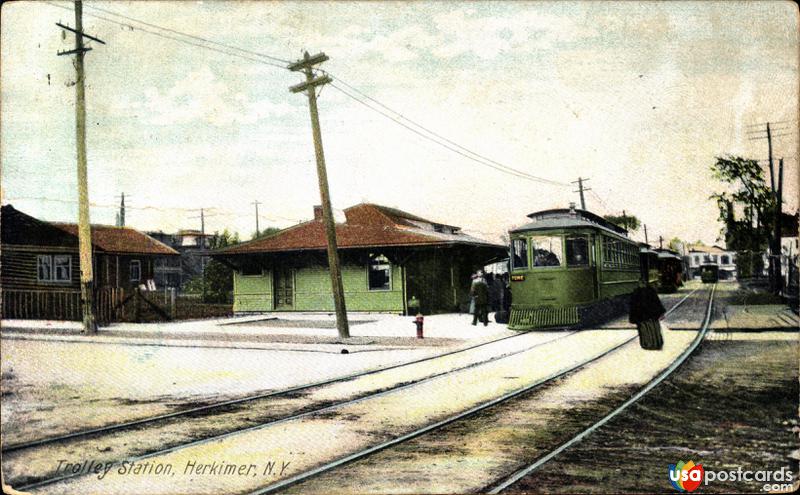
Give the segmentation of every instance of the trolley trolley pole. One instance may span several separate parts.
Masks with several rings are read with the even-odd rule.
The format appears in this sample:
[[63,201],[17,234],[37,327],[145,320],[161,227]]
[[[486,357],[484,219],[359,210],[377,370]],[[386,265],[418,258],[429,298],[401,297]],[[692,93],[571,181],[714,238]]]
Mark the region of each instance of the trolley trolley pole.
[[315,152],[317,167],[318,180],[327,240],[327,252],[330,271],[339,338],[350,338],[342,280],[339,264],[335,227],[333,217],[323,150],[320,126],[318,116],[316,88],[332,81],[326,74],[315,78],[313,72],[313,67],[328,60],[327,56],[322,52],[311,57],[306,51],[303,59],[289,65],[288,69],[292,71],[305,72],[306,82],[290,87],[290,92],[297,93],[306,91],[308,96]]

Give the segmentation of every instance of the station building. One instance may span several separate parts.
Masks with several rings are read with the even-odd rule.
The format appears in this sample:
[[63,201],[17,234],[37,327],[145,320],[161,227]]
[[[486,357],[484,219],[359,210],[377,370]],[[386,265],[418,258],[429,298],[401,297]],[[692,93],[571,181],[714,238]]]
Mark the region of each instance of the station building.
[[[347,311],[414,313],[418,310],[425,314],[455,311],[467,301],[471,274],[477,269],[507,256],[507,248],[463,233],[459,227],[431,221],[397,209],[374,204],[362,203],[344,210],[344,221],[335,224]],[[314,207],[314,219],[280,231],[271,235],[212,252],[211,256],[234,269],[234,312],[238,314],[277,311],[334,311],[334,305],[326,249],[327,244],[321,206]]]

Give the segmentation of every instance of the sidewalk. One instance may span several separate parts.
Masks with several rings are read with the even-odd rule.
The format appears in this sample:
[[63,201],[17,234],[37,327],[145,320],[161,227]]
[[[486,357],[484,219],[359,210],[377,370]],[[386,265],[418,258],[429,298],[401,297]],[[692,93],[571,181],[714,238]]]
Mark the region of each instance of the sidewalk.
[[1,329],[3,338],[73,342],[86,342],[187,347],[212,347],[324,352],[340,352],[344,346],[349,347],[348,352],[357,352],[428,347],[449,347],[475,343],[515,334],[504,325],[492,323],[487,327],[470,325],[470,315],[452,314],[434,315],[425,317],[425,334],[423,339],[417,339],[413,317],[384,314],[349,314],[351,338],[339,339],[334,315],[315,313],[274,313],[261,315],[216,319],[161,323],[117,323],[101,328],[95,336],[81,334],[81,323],[72,321],[24,320],[3,320]]
[[770,331],[792,331],[797,332],[800,328],[800,319],[786,305],[730,305],[716,312],[715,319],[711,325],[711,329],[723,331],[753,331],[757,332]]

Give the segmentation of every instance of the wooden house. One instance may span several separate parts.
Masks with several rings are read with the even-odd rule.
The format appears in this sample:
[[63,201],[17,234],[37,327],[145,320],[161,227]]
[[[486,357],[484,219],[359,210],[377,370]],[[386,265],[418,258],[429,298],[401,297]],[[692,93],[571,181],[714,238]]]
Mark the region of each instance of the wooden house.
[[[507,248],[464,234],[458,227],[430,221],[403,211],[374,204],[360,204],[344,210],[345,221],[335,224],[347,310],[362,311],[409,313],[419,310],[425,314],[454,311],[467,302],[471,274],[478,268],[507,256]],[[280,231],[272,235],[212,252],[212,257],[234,268],[234,312],[241,313],[276,311],[332,311],[334,307],[326,250],[326,236],[320,207],[315,207],[313,220]]]
[[[0,283],[3,294],[3,318],[31,316],[44,318],[64,316],[70,318],[80,293],[80,273],[77,225],[42,221],[17,210],[10,205],[3,205],[0,219]],[[146,283],[153,278],[155,258],[161,256],[176,256],[178,252],[133,228],[91,225],[93,255],[94,285],[95,289],[110,288],[130,289]],[[51,314],[57,299],[65,309],[57,314]],[[17,308],[24,307],[26,314],[18,314]]]

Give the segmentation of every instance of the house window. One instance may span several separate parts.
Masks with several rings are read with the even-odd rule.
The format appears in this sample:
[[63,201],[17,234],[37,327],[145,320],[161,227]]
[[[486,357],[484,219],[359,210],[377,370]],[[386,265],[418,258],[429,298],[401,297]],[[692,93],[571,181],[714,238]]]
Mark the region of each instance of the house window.
[[721,258],[721,263],[724,265],[726,265],[730,263],[730,260],[728,256],[726,255],[722,255]]
[[38,255],[37,260],[37,277],[38,281],[52,281],[52,257],[49,255]]
[[566,240],[566,250],[567,266],[588,266],[589,262],[588,239],[587,237],[568,237]]
[[71,282],[71,255],[37,255],[37,280],[40,282]]
[[368,289],[372,291],[391,290],[391,265],[388,259],[382,255],[378,255],[376,256],[372,256],[368,267]]
[[561,266],[562,256],[562,238],[559,236],[536,236],[531,238],[533,253],[533,267],[556,267]]
[[141,262],[138,260],[130,260],[130,282],[137,282],[141,280]]
[[693,257],[695,265],[700,265],[700,257],[696,255],[696,256]]
[[53,255],[53,273],[54,277],[53,280],[59,282],[71,282],[71,255]]
[[527,239],[513,239],[511,245],[511,249],[512,269],[523,268],[528,268],[528,252]]

